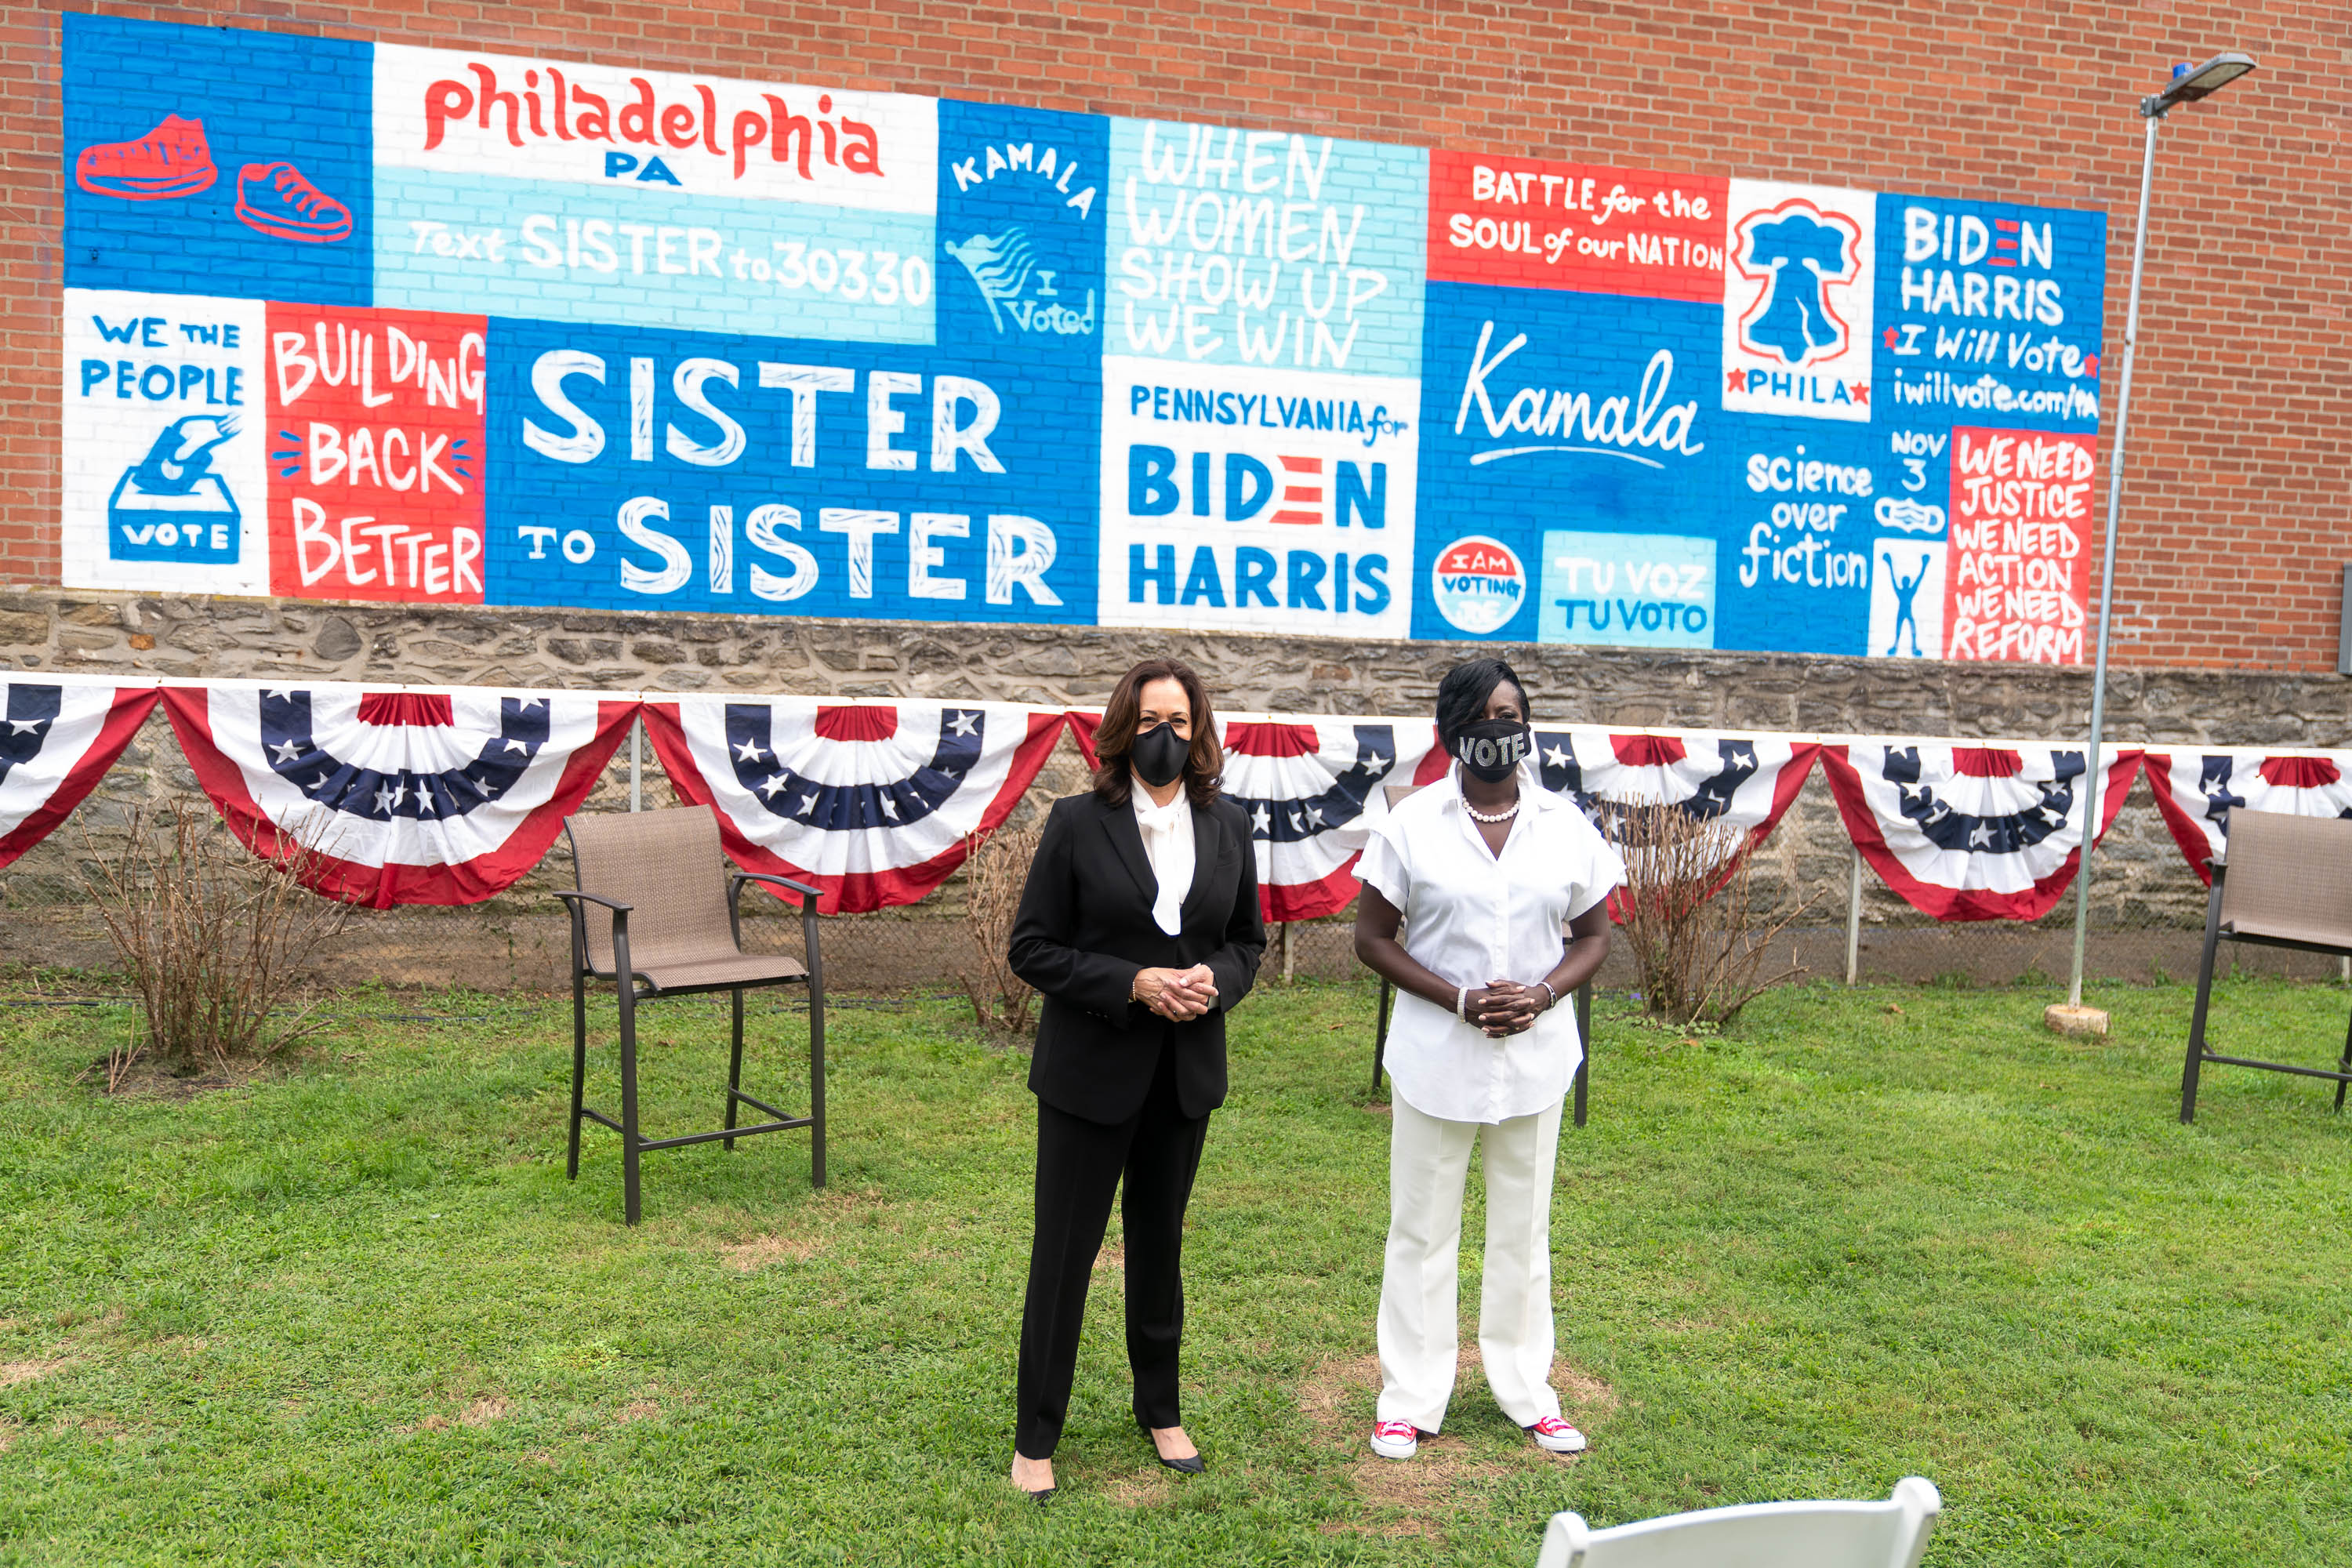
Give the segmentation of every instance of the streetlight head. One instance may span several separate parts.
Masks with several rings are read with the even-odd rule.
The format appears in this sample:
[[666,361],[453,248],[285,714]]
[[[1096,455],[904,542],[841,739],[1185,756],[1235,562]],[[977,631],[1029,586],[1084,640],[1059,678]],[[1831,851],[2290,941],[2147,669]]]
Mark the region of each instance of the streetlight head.
[[2170,81],[2162,93],[2142,100],[2141,111],[2144,117],[2158,118],[2179,103],[2200,100],[2254,69],[2257,63],[2249,55],[2227,51],[2192,68],[2184,62],[2174,67]]

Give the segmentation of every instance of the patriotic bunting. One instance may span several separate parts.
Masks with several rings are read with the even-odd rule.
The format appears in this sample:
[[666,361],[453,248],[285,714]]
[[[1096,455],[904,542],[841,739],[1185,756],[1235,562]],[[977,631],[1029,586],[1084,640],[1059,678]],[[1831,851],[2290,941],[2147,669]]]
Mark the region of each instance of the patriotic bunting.
[[957,868],[967,854],[967,836],[1000,826],[1044,765],[1066,722],[1061,712],[1011,704],[923,701],[837,704],[803,698],[748,699],[689,697],[646,703],[644,717],[659,758],[681,799],[717,807],[728,852],[744,868],[806,879],[824,889],[823,912],[861,912],[919,901]]
[[[1913,907],[1939,921],[2035,920],[2053,909],[2076,874],[2084,816],[2081,784],[2086,771],[2084,751],[2044,746],[2001,748],[1923,742],[1826,744],[1822,762],[1845,824],[1857,849],[1889,887]],[[2113,752],[2102,786],[2100,836],[2113,825],[2142,760],[2138,749]]]
[[[1385,785],[1414,782],[1434,752],[1434,725],[1428,720],[1268,715],[1225,720],[1220,736],[1226,756],[1222,789],[1251,820],[1263,915],[1270,921],[1310,920],[1339,912],[1356,897],[1360,884],[1352,873],[1372,824],[1386,816]],[[1072,731],[1089,766],[1099,763],[1093,741],[1100,714],[1072,712]]]
[[1388,814],[1384,784],[1410,781],[1434,746],[1434,728],[1429,720],[1270,717],[1263,720],[1232,720],[1223,726],[1224,792],[1248,816],[1256,849],[1262,911],[1269,921],[1311,920],[1337,912],[1356,898],[1360,884],[1352,872],[1371,826]]
[[349,685],[288,687],[233,682],[163,689],[166,711],[202,786],[237,837],[257,854],[287,858],[291,840],[319,854],[307,884],[320,894],[368,907],[480,902],[509,887],[537,865],[611,759],[640,704],[586,693],[526,693],[472,688],[370,690]]
[[2200,749],[2147,752],[2144,759],[2156,801],[2173,838],[2201,881],[2210,883],[2207,859],[2226,857],[2229,814],[2233,807],[2305,816],[2352,817],[2352,752],[2270,752],[2258,749]]
[[41,675],[0,679],[0,868],[9,865],[66,819],[118,758],[159,700],[154,686],[122,686],[110,679]]
[[[1571,796],[1599,824],[1601,805],[1676,805],[1694,816],[1715,820],[1747,833],[1750,846],[1761,843],[1794,800],[1820,750],[1818,742],[1796,737],[1709,731],[1614,732],[1592,726],[1535,726],[1537,773],[1544,788]],[[1444,776],[1449,761],[1441,751],[1423,760],[1419,783]]]

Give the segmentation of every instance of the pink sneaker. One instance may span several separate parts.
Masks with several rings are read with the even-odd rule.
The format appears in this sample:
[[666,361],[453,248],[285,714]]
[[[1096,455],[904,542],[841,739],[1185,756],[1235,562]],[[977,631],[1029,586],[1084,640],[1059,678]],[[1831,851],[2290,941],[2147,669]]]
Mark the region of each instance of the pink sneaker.
[[181,197],[205,191],[214,184],[217,174],[201,121],[169,115],[140,140],[92,144],[82,149],[75,162],[76,184],[92,194],[129,200],[156,200]]
[[1548,1417],[1525,1429],[1538,1447],[1548,1452],[1563,1454],[1580,1452],[1587,1447],[1587,1438],[1579,1431],[1556,1415]]
[[339,241],[352,233],[353,217],[347,206],[319,190],[289,162],[246,165],[240,170],[236,214],[248,227],[279,237],[310,243]]
[[1376,1422],[1370,1441],[1372,1451],[1380,1457],[1395,1459],[1412,1458],[1417,1453],[1419,1438],[1423,1434],[1409,1421],[1393,1420]]

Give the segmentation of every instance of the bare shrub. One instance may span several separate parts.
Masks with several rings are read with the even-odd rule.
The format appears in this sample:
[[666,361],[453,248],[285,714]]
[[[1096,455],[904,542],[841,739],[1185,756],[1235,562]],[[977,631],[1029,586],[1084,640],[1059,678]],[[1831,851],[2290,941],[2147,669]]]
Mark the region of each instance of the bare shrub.
[[315,952],[346,928],[351,907],[313,894],[304,884],[323,856],[318,846],[281,833],[279,860],[251,855],[204,805],[177,799],[160,808],[135,811],[120,850],[101,850],[84,829],[87,889],[139,995],[144,1016],[144,1036],[109,1056],[109,1091],[116,1089],[133,1061],[149,1047],[176,1070],[199,1069],[275,1055],[308,1033],[309,1006],[282,1018],[278,1012]]
[[1031,1030],[1034,990],[1012,972],[1009,957],[1010,934],[1029,868],[1039,842],[1040,829],[1029,827],[968,836],[970,853],[966,862],[968,930],[974,946],[975,963],[961,973],[961,980],[982,1030],[992,1035],[1025,1037]]
[[1792,893],[1772,909],[1763,909],[1755,885],[1752,849],[1745,832],[1669,804],[1603,804],[1611,832],[1627,864],[1627,880],[1618,897],[1622,934],[1633,952],[1645,1010],[1677,1026],[1728,1024],[1762,990],[1804,972],[1793,961],[1787,970],[1764,974],[1767,948],[1803,913],[1809,900]]

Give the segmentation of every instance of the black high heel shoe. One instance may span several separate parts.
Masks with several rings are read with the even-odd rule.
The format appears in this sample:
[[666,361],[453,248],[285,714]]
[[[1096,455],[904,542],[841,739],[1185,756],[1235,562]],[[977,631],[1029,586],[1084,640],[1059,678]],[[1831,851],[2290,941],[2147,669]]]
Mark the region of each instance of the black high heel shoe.
[[[1172,1459],[1158,1454],[1156,1440],[1153,1440],[1154,1457],[1162,1467],[1184,1475],[1200,1475],[1205,1473],[1205,1459],[1197,1450],[1194,1455],[1183,1458]],[[1149,1440],[1152,1440],[1152,1429],[1141,1416],[1137,1416],[1138,1426]]]

